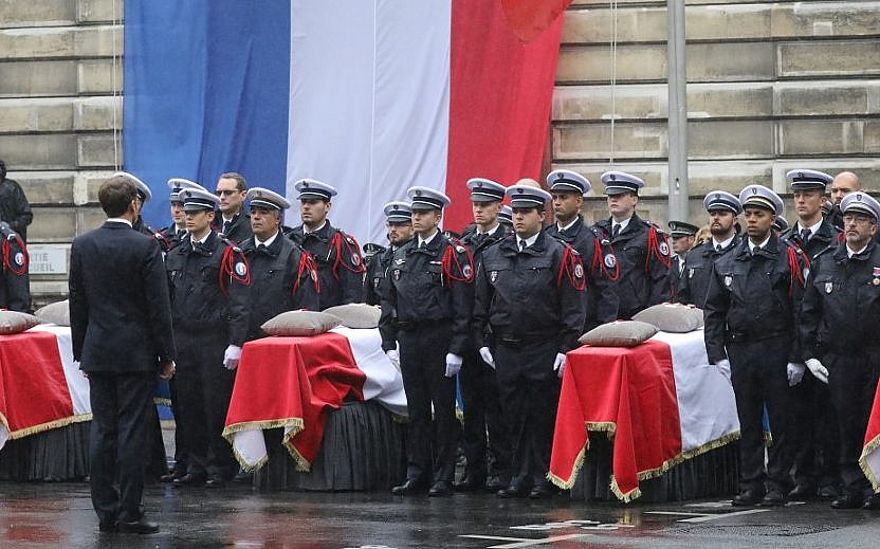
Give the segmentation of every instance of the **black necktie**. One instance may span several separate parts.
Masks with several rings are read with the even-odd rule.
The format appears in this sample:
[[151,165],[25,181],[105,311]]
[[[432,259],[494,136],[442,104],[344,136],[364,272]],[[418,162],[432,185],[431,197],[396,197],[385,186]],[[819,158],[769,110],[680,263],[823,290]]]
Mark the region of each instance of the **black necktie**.
[[257,246],[256,250],[259,254],[260,253],[266,254],[268,249],[266,245],[261,243]]
[[715,250],[717,253],[721,253],[722,252],[722,248],[721,244],[716,244]]
[[613,226],[612,235],[612,239],[615,238],[619,235],[620,229],[620,224],[616,222]]
[[524,240],[520,240],[519,243],[519,251],[522,252],[523,252],[526,247],[526,243]]
[[811,234],[811,230],[807,228],[801,230],[801,238],[803,242],[805,242],[809,240]]
[[232,223],[232,220],[227,220],[223,222],[223,227],[222,231],[224,235],[228,234],[230,227]]
[[422,240],[419,243],[418,249],[420,249],[421,250],[426,248],[426,241]]

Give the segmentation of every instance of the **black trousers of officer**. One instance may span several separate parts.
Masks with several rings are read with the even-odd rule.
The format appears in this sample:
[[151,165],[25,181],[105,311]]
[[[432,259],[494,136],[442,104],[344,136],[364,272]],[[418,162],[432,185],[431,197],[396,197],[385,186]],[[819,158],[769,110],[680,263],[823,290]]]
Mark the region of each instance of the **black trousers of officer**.
[[[793,460],[791,429],[793,418],[787,374],[788,351],[791,345],[790,337],[778,336],[757,341],[729,343],[727,349],[731,366],[732,380],[741,432],[740,451],[740,489],[764,492],[766,479],[770,488],[775,488],[786,494],[791,485],[790,472]],[[773,443],[767,450],[767,469],[765,475],[765,450],[762,420],[764,404],[766,404]]]
[[176,380],[182,424],[183,434],[188,454],[188,473],[198,477],[229,478],[236,469],[231,448],[222,435],[235,377],[235,373],[223,367],[224,352],[227,345],[227,335],[221,330],[216,333],[189,333],[179,330],[175,335],[178,353]]
[[492,470],[493,474],[505,477],[509,475],[510,457],[510,443],[500,404],[497,379],[495,370],[485,363],[476,350],[470,350],[465,355],[459,378],[464,409],[463,434],[463,442],[467,465],[467,475],[480,479],[485,478],[487,471],[487,449],[494,460]]
[[509,429],[512,451],[511,484],[539,486],[547,484],[546,475],[549,470],[551,449],[560,389],[560,383],[553,365],[560,343],[552,339],[548,341],[514,346],[497,341],[494,357],[496,363],[499,394],[506,423]]
[[125,374],[106,372],[89,372],[90,398],[93,417],[90,432],[90,485],[92,502],[101,522],[109,524],[116,520],[129,522],[139,520],[143,514],[142,499],[148,453],[143,452],[149,441],[150,409],[155,415],[155,407],[152,400],[157,378],[156,372],[142,372]]
[[832,404],[835,408],[839,431],[838,465],[845,492],[860,497],[871,495],[870,485],[859,465],[858,460],[862,452],[865,435],[872,407],[880,369],[880,350],[872,352],[846,355],[829,353],[822,357],[822,362],[829,372],[829,386]]
[[818,486],[833,486],[837,484],[838,478],[837,456],[839,445],[838,426],[831,400],[829,387],[807,372],[802,381],[791,389],[792,405],[795,415],[798,419],[792,426],[792,443],[796,449],[794,459],[795,470],[794,475],[796,484],[814,488]]
[[[454,478],[457,446],[460,428],[455,411],[455,379],[445,377],[446,363],[445,359],[451,338],[449,322],[427,324],[400,330],[398,334],[401,368],[409,418],[407,445],[408,466],[406,479],[418,482],[440,481],[453,482]],[[434,459],[432,468],[432,441]]]

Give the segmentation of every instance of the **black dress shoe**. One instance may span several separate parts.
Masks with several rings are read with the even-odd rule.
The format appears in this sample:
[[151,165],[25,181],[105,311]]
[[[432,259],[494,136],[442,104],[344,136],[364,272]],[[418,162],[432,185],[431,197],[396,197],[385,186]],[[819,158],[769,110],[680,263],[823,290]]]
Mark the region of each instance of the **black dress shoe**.
[[507,487],[502,489],[497,492],[497,496],[501,498],[520,498],[528,496],[530,491],[528,487],[523,483],[512,483]]
[[219,489],[225,487],[225,480],[221,477],[209,477],[205,482],[205,487],[210,488]]
[[817,491],[815,485],[809,484],[798,484],[795,488],[790,491],[787,498],[794,501],[808,501],[814,499],[817,495]]
[[407,479],[402,484],[392,488],[392,494],[400,496],[423,494],[425,493],[425,487],[424,483],[411,479]]
[[531,499],[548,499],[555,495],[556,490],[551,486],[545,483],[533,487],[528,496]]
[[431,487],[428,492],[428,497],[442,497],[451,496],[453,492],[452,484],[447,481],[436,481]]
[[864,499],[864,502],[861,509],[868,510],[880,510],[880,494],[874,494]]
[[485,477],[478,475],[467,475],[459,482],[455,483],[454,487],[456,491],[469,492],[479,490],[483,488],[485,484]]
[[188,473],[188,474],[174,480],[173,482],[173,486],[178,487],[197,486],[201,486],[205,484],[205,478],[204,476],[192,474]]
[[753,506],[758,504],[762,500],[763,494],[762,492],[755,490],[743,490],[733,498],[732,503],[733,506]]
[[131,522],[118,521],[118,530],[120,533],[143,534],[152,534],[159,531],[159,527],[157,523],[148,521],[143,517],[139,520]]
[[253,472],[248,472],[240,469],[232,480],[232,482],[240,484],[248,484],[253,482]]
[[831,504],[831,508],[839,510],[848,509],[857,509],[863,507],[865,501],[863,497],[858,496],[854,494],[845,493],[834,500]]
[[763,498],[760,503],[761,506],[768,507],[773,507],[784,506],[787,501],[785,494],[780,490],[774,488],[769,491]]

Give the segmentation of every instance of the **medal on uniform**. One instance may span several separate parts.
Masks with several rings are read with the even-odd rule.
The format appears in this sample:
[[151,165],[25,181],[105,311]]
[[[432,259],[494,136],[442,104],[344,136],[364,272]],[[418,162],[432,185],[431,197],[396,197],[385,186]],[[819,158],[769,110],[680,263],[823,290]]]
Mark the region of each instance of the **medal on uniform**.
[[235,265],[235,270],[236,274],[240,277],[244,277],[246,275],[247,271],[247,267],[244,262],[237,262]]
[[575,265],[574,274],[577,279],[582,279],[584,275],[584,273],[583,266],[579,263]]
[[832,293],[833,289],[833,282],[826,282],[825,285],[825,290],[826,294],[828,294]]
[[379,288],[381,281],[381,277],[374,277],[374,288],[377,289]]
[[24,256],[22,252],[17,252],[14,257],[14,260],[17,266],[22,266],[24,262]]
[[724,282],[725,286],[729,288],[732,284],[732,277],[728,275],[724,277]]
[[359,266],[361,261],[360,255],[354,254],[351,257],[351,263],[355,266]]
[[397,265],[399,266],[404,264],[406,260],[403,258],[398,258],[394,260],[395,265]]
[[465,264],[462,268],[462,273],[465,278],[470,278],[471,276],[471,269],[470,265]]
[[668,246],[666,242],[660,242],[659,245],[659,250],[662,255],[667,256],[668,256],[670,252]]
[[490,282],[495,283],[497,279],[498,275],[498,271],[491,271],[490,274]]
[[394,280],[398,281],[400,279],[400,275],[401,271],[399,269],[395,269],[393,272],[393,276]]
[[603,260],[606,267],[610,268],[614,268],[617,263],[615,255],[609,253],[604,256],[604,260]]

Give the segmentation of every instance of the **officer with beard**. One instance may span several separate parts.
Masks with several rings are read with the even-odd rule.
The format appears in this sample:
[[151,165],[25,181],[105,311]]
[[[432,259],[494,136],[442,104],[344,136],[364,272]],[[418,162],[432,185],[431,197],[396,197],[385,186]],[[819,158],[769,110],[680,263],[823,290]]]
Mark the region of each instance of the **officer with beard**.
[[709,216],[709,227],[712,239],[691,249],[686,258],[676,294],[678,302],[703,307],[713,266],[715,260],[731,251],[739,244],[740,238],[736,231],[736,220],[742,209],[738,198],[732,194],[724,191],[711,191],[704,199],[703,204]]
[[380,305],[384,281],[395,252],[413,238],[413,233],[411,217],[411,208],[408,202],[396,201],[385,204],[383,210],[386,220],[387,233],[390,246],[373,257],[369,263],[365,280],[365,302],[371,305]]

